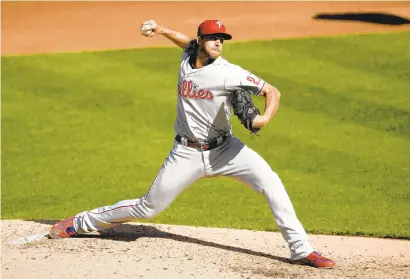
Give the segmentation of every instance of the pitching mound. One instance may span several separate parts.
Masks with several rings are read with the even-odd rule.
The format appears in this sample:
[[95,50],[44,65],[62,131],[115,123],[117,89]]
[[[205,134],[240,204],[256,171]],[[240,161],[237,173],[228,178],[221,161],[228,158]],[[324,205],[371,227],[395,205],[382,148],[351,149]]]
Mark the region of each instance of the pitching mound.
[[353,237],[325,236],[311,236],[311,241],[315,248],[336,260],[339,268],[331,270],[320,270],[305,266],[294,265],[288,262],[289,253],[284,241],[279,233],[226,229],[130,223],[122,225],[101,235],[96,233],[80,237],[56,240],[46,238],[49,228],[57,221],[2,221],[2,278],[13,279],[33,279],[56,278],[62,279],[83,278],[91,279],[104,278],[165,278],[169,279],[198,278],[208,279],[213,278],[223,279],[246,278],[358,278],[362,279],[387,278],[406,278],[410,272],[410,241]]

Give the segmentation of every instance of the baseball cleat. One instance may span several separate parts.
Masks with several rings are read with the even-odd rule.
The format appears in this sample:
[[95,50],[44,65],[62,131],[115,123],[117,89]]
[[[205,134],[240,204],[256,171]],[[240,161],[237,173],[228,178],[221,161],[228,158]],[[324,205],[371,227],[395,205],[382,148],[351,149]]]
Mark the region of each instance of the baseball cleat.
[[321,254],[315,251],[314,251],[304,258],[299,260],[291,261],[295,264],[307,265],[312,266],[316,268],[328,268],[328,269],[332,268],[336,266],[336,263],[332,260],[328,258],[321,256]]
[[70,217],[70,218],[57,222],[50,230],[49,234],[50,238],[55,239],[66,238],[68,237],[77,235],[73,222],[75,217]]

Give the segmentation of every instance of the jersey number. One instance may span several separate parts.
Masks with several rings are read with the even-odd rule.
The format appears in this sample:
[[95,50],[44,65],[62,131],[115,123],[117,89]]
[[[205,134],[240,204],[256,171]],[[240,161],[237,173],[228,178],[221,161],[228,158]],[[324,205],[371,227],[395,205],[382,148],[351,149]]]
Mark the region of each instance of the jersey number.
[[259,86],[260,82],[260,80],[255,80],[255,78],[250,76],[249,77],[248,75],[247,80],[253,83],[258,86]]

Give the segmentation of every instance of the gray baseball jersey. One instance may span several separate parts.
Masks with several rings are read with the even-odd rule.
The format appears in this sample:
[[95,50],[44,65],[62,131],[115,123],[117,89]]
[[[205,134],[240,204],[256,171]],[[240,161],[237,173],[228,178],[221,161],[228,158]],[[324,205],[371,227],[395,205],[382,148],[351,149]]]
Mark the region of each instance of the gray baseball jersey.
[[244,87],[257,96],[266,82],[265,81],[237,65],[230,63],[222,57],[217,58],[214,62],[204,67],[197,69],[193,69],[189,62],[189,53],[183,52],[178,78],[178,89],[177,118],[175,122],[175,132],[180,135],[192,140],[204,143],[208,142],[219,136],[229,133],[232,134],[230,119],[231,104],[230,100],[232,92],[239,87]]

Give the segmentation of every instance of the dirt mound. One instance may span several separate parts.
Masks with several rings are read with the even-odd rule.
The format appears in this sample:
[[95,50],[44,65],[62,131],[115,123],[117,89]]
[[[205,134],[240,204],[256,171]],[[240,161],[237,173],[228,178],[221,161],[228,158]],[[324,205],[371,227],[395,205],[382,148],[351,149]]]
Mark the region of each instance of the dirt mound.
[[309,236],[314,247],[337,261],[339,268],[332,270],[319,270],[305,266],[293,265],[288,262],[289,251],[279,233],[213,228],[130,223],[122,225],[101,235],[96,233],[76,238],[54,240],[43,237],[55,221],[2,221],[2,279],[33,279],[56,278],[62,279],[83,278],[91,279],[104,278],[165,278],[169,279],[198,278],[230,278],[345,278],[406,278],[410,272],[410,241],[353,237],[325,236]]

